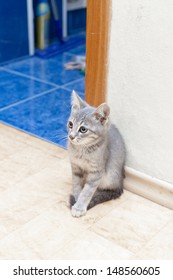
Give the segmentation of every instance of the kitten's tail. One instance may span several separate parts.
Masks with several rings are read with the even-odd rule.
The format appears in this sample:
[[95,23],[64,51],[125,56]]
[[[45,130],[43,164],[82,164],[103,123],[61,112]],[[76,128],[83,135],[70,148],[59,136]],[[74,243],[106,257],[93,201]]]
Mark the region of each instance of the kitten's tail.
[[69,199],[69,206],[70,208],[76,203],[75,198],[72,194],[70,194]]
[[91,200],[91,201],[88,206],[87,209],[89,209],[100,203],[115,199],[120,197],[123,192],[123,188],[117,188],[113,190],[100,190],[98,189]]
[[[120,197],[123,192],[123,188],[117,188],[113,190],[97,190],[95,193],[88,206],[87,209],[88,210],[98,204],[111,200],[115,199]],[[69,200],[70,208],[76,203],[75,199],[73,195],[70,195]]]

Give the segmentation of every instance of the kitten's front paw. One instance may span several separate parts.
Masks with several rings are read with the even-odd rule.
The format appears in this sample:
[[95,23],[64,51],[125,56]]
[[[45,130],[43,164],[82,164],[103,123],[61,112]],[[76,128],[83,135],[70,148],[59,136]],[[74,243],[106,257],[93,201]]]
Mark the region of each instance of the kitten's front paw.
[[74,205],[73,207],[72,205],[71,212],[72,216],[75,217],[80,217],[86,214],[87,210],[86,209],[82,209],[78,208]]

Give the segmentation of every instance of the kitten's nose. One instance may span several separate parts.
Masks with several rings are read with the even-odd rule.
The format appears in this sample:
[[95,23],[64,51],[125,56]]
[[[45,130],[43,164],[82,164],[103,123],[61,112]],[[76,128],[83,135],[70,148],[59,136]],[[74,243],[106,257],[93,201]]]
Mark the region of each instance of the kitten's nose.
[[71,135],[69,135],[70,140],[74,140],[75,137]]

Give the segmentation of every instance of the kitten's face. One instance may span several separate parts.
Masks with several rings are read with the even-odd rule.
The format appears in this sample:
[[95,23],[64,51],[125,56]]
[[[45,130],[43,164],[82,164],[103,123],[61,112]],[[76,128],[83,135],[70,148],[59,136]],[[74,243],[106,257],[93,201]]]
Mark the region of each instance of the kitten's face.
[[94,143],[99,138],[103,135],[104,135],[108,128],[108,116],[104,111],[105,107],[107,109],[109,114],[109,107],[105,104],[102,105],[97,108],[94,108],[88,105],[88,104],[81,100],[79,96],[75,94],[75,97],[73,97],[71,114],[69,120],[67,124],[68,134],[68,138],[70,142],[76,145],[86,145]]
[[98,125],[94,120],[91,113],[88,113],[87,115],[87,110],[85,110],[83,109],[78,112],[72,112],[67,125],[68,129],[68,140],[74,144],[81,144],[85,145],[90,144],[96,140],[99,136],[99,132]]

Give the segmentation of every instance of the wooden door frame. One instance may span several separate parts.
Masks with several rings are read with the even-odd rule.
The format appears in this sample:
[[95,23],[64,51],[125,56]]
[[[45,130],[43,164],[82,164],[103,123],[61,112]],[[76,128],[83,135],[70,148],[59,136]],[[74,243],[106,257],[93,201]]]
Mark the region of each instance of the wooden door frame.
[[109,40],[109,36],[111,16],[111,0],[87,0],[87,16],[86,39],[86,79],[85,98],[88,103],[93,106],[97,106],[106,100],[107,82],[107,72],[108,58]]

